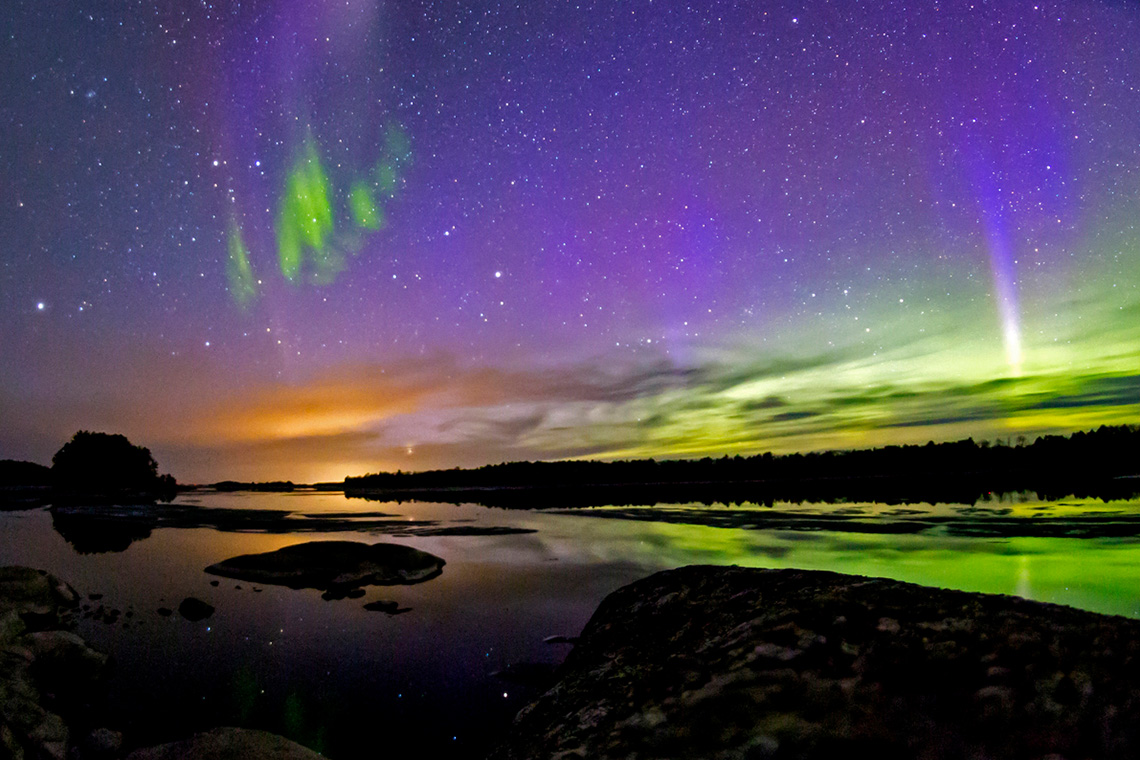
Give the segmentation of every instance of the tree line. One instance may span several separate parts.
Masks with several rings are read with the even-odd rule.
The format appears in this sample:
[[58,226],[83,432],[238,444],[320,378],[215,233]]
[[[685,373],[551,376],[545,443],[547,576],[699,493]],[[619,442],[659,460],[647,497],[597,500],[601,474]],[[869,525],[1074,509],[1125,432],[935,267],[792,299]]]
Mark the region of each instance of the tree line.
[[[868,449],[675,460],[513,462],[468,469],[376,473],[345,479],[345,492],[355,496],[375,492],[421,498],[429,495],[474,496],[476,501],[502,506],[533,500],[533,493],[479,494],[486,490],[547,491],[562,502],[645,503],[648,494],[658,501],[754,502],[859,499],[886,501],[971,501],[988,492],[1036,490],[1042,498],[1059,498],[1073,494],[1125,499],[1140,489],[1140,460],[1140,425],[1118,425],[1067,435],[1043,435],[1030,443],[1024,440],[990,443],[969,438],[952,442],[888,446]],[[628,497],[630,501],[613,501],[614,497]]]

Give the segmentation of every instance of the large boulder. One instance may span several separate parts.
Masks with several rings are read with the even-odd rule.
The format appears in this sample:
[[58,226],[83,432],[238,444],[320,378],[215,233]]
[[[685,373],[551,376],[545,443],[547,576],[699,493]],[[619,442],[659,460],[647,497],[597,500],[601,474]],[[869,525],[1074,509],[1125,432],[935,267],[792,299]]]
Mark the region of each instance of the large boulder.
[[603,601],[560,670],[555,686],[518,715],[507,742],[490,756],[496,759],[585,758],[927,758],[1140,758],[1140,622],[1015,598],[934,589],[892,581],[810,571],[691,567],[659,573],[618,590]]
[[65,582],[41,570],[19,566],[0,567],[0,643],[13,636],[17,636],[29,629],[35,630],[53,627],[58,624],[61,613],[78,605],[79,597],[76,591]]
[[340,592],[369,585],[414,584],[439,576],[445,563],[440,557],[404,545],[385,543],[369,544],[347,541],[314,541],[285,547],[272,552],[242,555],[206,567],[207,573],[250,582],[282,585],[294,588],[311,588]]
[[321,760],[321,755],[281,736],[258,730],[224,727],[196,734],[186,739],[153,747],[136,750],[127,756],[127,760]]

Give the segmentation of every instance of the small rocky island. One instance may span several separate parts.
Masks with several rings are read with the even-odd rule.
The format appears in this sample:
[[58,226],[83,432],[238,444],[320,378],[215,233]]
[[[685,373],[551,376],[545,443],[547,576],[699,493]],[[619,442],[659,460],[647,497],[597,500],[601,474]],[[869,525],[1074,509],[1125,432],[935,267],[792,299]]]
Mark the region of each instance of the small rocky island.
[[892,581],[825,572],[694,566],[663,572],[621,588],[603,601],[558,673],[556,685],[519,714],[505,744],[490,756],[496,760],[639,758],[1026,758],[1140,758],[1140,622],[1010,597],[941,590]]
[[387,543],[370,544],[348,541],[313,541],[294,545],[270,552],[236,556],[205,568],[207,573],[243,581],[287,586],[291,588],[315,588],[334,594],[344,594],[367,585],[389,585],[421,583],[441,575],[445,561],[437,556],[403,545]]

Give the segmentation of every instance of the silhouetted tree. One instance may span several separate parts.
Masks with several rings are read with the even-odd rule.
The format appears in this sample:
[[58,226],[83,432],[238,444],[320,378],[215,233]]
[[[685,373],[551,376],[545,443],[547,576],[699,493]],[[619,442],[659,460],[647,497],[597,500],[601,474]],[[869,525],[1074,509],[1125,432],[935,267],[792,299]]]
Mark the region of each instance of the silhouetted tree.
[[131,444],[124,435],[79,431],[53,457],[52,474],[56,489],[65,493],[109,495],[133,494],[152,498],[161,498],[168,501],[173,498],[176,484],[170,475],[158,475],[156,462],[147,448]]

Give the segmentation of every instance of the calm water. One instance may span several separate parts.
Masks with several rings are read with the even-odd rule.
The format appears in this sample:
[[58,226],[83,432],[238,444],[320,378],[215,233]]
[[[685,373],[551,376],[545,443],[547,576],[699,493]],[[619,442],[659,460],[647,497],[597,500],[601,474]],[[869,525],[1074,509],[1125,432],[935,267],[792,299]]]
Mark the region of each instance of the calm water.
[[[542,643],[545,636],[577,634],[606,593],[657,570],[697,563],[826,569],[954,588],[1017,595],[1114,614],[1140,616],[1140,502],[1050,501],[1014,498],[969,506],[797,505],[728,508],[679,505],[558,512],[514,511],[425,503],[378,503],[324,493],[266,494],[194,493],[175,503],[204,509],[285,510],[296,514],[276,531],[295,525],[306,532],[241,532],[203,527],[157,527],[120,550],[81,554],[55,530],[48,510],[0,513],[0,563],[43,567],[69,581],[83,594],[102,594],[96,605],[134,613],[112,625],[83,618],[78,632],[115,659],[105,720],[139,742],[159,742],[208,725],[242,725],[280,732],[336,758],[372,756],[379,751],[416,751],[439,757],[479,757],[506,729],[515,712],[535,695],[537,686],[512,682],[494,674],[510,665],[558,663],[567,645]],[[416,586],[370,587],[365,598],[323,601],[319,592],[222,580],[216,588],[203,568],[230,557],[313,539],[403,542],[446,559],[442,576]],[[155,612],[193,594],[218,608],[212,618],[196,623]],[[498,535],[405,535],[422,529],[503,526],[535,532]],[[394,616],[363,610],[364,602],[392,599],[411,611]],[[337,531],[321,531],[321,516],[337,515]],[[352,514],[369,527],[352,531]],[[389,516],[387,525],[376,526],[376,512]]]

